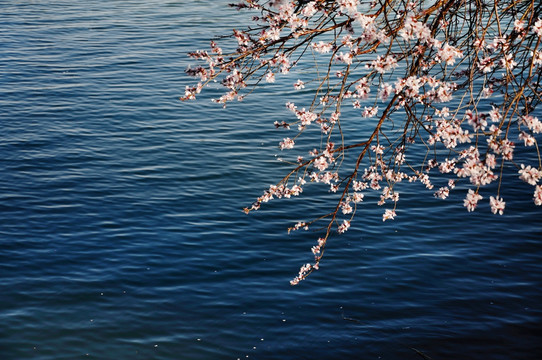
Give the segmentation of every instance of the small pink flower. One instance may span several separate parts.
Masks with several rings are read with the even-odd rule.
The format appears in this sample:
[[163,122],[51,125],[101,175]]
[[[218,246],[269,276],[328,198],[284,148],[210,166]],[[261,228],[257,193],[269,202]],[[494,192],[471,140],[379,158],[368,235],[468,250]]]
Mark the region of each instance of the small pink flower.
[[500,114],[499,109],[493,106],[491,111],[489,112],[490,118],[492,122],[500,122],[501,118],[502,120],[502,115]]
[[357,0],[338,0],[337,2],[339,3],[341,10],[341,11],[346,12],[353,14],[356,13],[357,7],[359,1]]
[[536,117],[534,117],[530,115],[525,115],[527,116],[520,117],[520,122],[522,125],[526,125],[533,133],[541,133],[542,131],[542,122]]
[[478,66],[479,70],[483,72],[483,73],[487,73],[492,71],[494,66],[494,63],[491,57],[485,57],[479,61]]
[[303,81],[299,80],[296,80],[298,81],[294,84],[294,88],[297,90],[300,90],[304,88],[305,88],[305,83]]
[[308,3],[302,11],[302,15],[308,17],[309,17],[313,16],[317,11],[315,4],[316,6],[316,1],[312,1]]
[[539,18],[535,23],[533,29],[533,30],[538,36],[542,38],[542,19]]
[[311,45],[314,51],[318,52],[319,53],[329,53],[333,48],[332,44],[328,43],[325,43],[321,41],[317,43],[312,43]]
[[458,49],[446,43],[442,48],[438,49],[437,56],[438,60],[441,61],[445,61],[447,65],[454,65],[456,58],[460,58],[463,57],[463,53]]
[[372,64],[367,65],[368,68],[376,70],[378,73],[383,74],[389,71],[394,69],[398,66],[396,58],[394,56],[390,56],[382,57],[384,56],[379,56],[374,60],[370,63]]
[[482,199],[483,197],[477,193],[476,193],[471,189],[469,189],[468,193],[464,201],[464,206],[468,208],[466,209],[470,212],[474,211],[474,210],[477,206],[478,201]]
[[434,196],[441,199],[446,199],[449,195],[449,191],[448,187],[442,187],[436,192],[435,192]]
[[537,185],[535,188],[534,194],[533,198],[535,205],[539,206],[542,205],[542,185]]
[[358,182],[357,180],[353,182],[353,187],[354,191],[359,191],[364,190],[368,187],[367,183],[359,181]]
[[479,38],[475,40],[473,44],[474,48],[479,51],[484,49],[484,48],[486,45],[485,41],[482,39]]
[[342,213],[346,215],[347,214],[349,214],[353,212],[353,209],[349,202],[342,202],[341,205]]
[[392,85],[385,83],[381,85],[381,88],[379,92],[379,96],[382,101],[386,101],[389,97],[390,95],[394,93],[394,90]]
[[340,233],[341,234],[345,232],[349,229],[350,225],[350,221],[344,220],[342,224],[340,225],[339,226],[337,230],[339,234]]
[[364,195],[364,194],[356,192],[352,195],[352,201],[355,203],[359,203],[363,201]]
[[353,60],[353,57],[351,53],[345,53],[341,52],[335,56],[335,60],[338,62],[340,62],[344,63],[348,65],[351,65]]
[[521,168],[519,171],[521,181],[522,180],[526,182],[531,185],[535,186],[542,176],[542,171],[539,170],[530,166],[525,167],[525,165],[521,163]]
[[502,59],[501,57],[500,63],[501,67],[511,70],[516,66],[517,66],[517,62],[514,59],[513,55],[511,54],[506,54]]
[[524,141],[525,146],[531,146],[535,145],[536,141],[534,137],[533,137],[529,134],[523,131],[521,131],[519,135],[519,139]]
[[490,98],[493,93],[493,89],[490,87],[484,87],[482,90],[482,97],[485,98]]
[[393,220],[396,215],[396,212],[393,210],[387,209],[383,215],[383,222],[385,222],[387,220]]
[[497,214],[503,215],[503,212],[505,207],[505,203],[502,198],[495,198],[492,196],[490,196],[490,201],[491,211],[495,214],[499,213]]
[[317,119],[318,115],[312,112],[308,111],[306,111],[304,107],[302,110],[297,112],[296,114],[297,118],[301,121],[301,125],[303,126],[307,126]]
[[279,143],[279,146],[281,150],[288,149],[292,149],[294,146],[295,142],[291,139],[287,137],[288,138],[284,138],[282,142]]
[[362,112],[362,116],[366,118],[375,116],[376,115],[378,111],[378,107],[364,107],[364,111]]
[[270,72],[267,73],[265,78],[266,82],[270,83],[274,83],[275,81],[275,77],[274,73]]

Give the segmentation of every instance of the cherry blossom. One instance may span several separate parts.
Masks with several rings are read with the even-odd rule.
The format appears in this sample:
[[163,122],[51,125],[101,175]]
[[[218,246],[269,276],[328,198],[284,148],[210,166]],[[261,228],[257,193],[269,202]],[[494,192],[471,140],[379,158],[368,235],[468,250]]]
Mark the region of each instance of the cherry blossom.
[[463,57],[463,52],[447,43],[443,45],[443,47],[438,49],[437,56],[438,60],[446,62],[447,65],[454,65],[457,58],[459,58]]
[[268,72],[266,75],[266,82],[270,83],[274,83],[275,81],[275,74],[271,72]]
[[384,221],[389,220],[393,220],[396,215],[395,211],[393,210],[387,209],[383,215],[383,216],[382,220]]
[[482,199],[483,197],[471,189],[469,189],[466,197],[464,201],[464,206],[468,208],[466,209],[470,212],[475,211],[473,210],[477,207],[478,201]]
[[284,138],[283,141],[281,141],[279,145],[281,150],[287,149],[291,149],[293,148],[295,143],[294,142],[292,139],[288,138]]
[[533,28],[533,32],[538,35],[538,36],[542,38],[542,19],[539,18],[534,24]]
[[342,224],[338,227],[337,232],[340,234],[346,232],[350,227],[350,221],[344,220]]
[[492,71],[495,65],[492,58],[488,56],[480,60],[477,66],[478,66],[479,70],[484,73],[488,73]]
[[529,130],[536,134],[538,133],[542,133],[542,122],[536,117],[534,117],[530,115],[528,115],[520,117],[520,123],[526,125]]
[[521,131],[519,135],[518,136],[519,139],[524,141],[524,145],[527,146],[534,146],[536,143],[536,139],[525,131]]
[[495,214],[499,213],[497,214],[503,215],[504,210],[505,206],[505,203],[502,198],[496,198],[492,196],[490,197],[490,201],[491,211]]
[[378,111],[378,107],[365,107],[363,112],[362,115],[364,117],[372,117],[376,115]]
[[333,49],[333,45],[330,43],[325,43],[322,41],[317,42],[319,43],[312,43],[311,46],[313,50],[319,53],[325,54],[330,52]]
[[300,196],[324,196],[332,199],[331,210],[311,215],[312,220],[298,222],[287,230],[317,229],[317,244],[310,249],[315,261],[303,265],[290,284],[295,285],[319,268],[327,241],[346,232],[355,221],[363,222],[356,213],[369,203],[389,206],[382,215],[382,221],[394,220],[397,206],[409,206],[398,202],[405,182],[421,185],[420,195],[461,202],[461,192],[466,192],[463,202],[465,213],[474,211],[484,196],[488,197],[491,213],[505,214],[504,197],[511,178],[532,192],[535,205],[542,205],[542,162],[540,145],[542,130],[539,108],[542,96],[539,83],[542,66],[542,19],[533,0],[492,1],[478,7],[466,2],[438,2],[427,0],[398,0],[363,2],[356,0],[325,1],[321,0],[244,0],[232,5],[240,11],[252,11],[252,23],[234,30],[229,37],[222,33],[206,50],[196,50],[188,55],[196,63],[186,69],[186,74],[194,78],[197,84],[185,88],[181,100],[195,100],[206,86],[214,91],[223,90],[213,101],[224,106],[232,101],[241,101],[261,86],[282,90],[283,78],[296,93],[278,90],[275,95],[285,97],[288,120],[278,111],[270,116],[270,127],[289,134],[273,135],[280,150],[288,150],[280,160],[291,168],[243,211],[247,213],[262,209],[269,201]]
[[526,168],[524,164],[521,164],[521,169],[519,170],[520,178],[521,179],[531,185],[536,185],[538,181],[542,178],[542,171],[532,167],[529,164]]
[[398,66],[397,60],[392,56],[388,56],[384,57],[382,56],[378,56],[377,59],[373,60],[371,64],[367,66],[369,67],[367,68],[374,69],[379,73],[382,74],[394,69]]
[[436,192],[434,193],[435,197],[442,199],[446,199],[449,195],[449,188],[447,187],[442,187]]
[[299,80],[296,80],[298,81],[294,84],[294,88],[297,90],[300,90],[304,88],[305,88],[305,83],[303,81]]
[[533,198],[535,205],[539,206],[542,205],[542,185],[537,185],[535,188],[534,194]]

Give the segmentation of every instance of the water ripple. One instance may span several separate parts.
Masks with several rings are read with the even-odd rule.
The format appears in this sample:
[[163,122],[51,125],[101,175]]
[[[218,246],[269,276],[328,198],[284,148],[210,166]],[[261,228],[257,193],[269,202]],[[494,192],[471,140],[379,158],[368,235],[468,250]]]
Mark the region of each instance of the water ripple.
[[[319,235],[312,231],[288,234],[285,228],[324,206],[330,194],[267,204],[261,212],[247,216],[241,211],[286,169],[276,144],[285,134],[273,130],[273,122],[289,116],[281,98],[272,96],[280,92],[302,102],[306,95],[278,85],[267,86],[243,103],[223,109],[206,101],[218,95],[212,88],[198,103],[182,103],[177,100],[191,80],[184,76],[188,51],[206,47],[210,36],[240,25],[243,15],[225,7],[226,1],[56,1],[1,2],[0,60],[0,122],[3,130],[0,147],[0,358],[9,360],[94,358],[103,359],[212,359],[217,358],[308,359],[366,358],[411,359],[420,358],[411,348],[420,349],[433,358],[538,359],[542,352],[538,336],[542,315],[540,294],[542,261],[540,211],[523,200],[532,198],[529,188],[518,183],[509,189],[508,213],[497,220],[483,204],[475,216],[467,217],[460,200],[465,189],[457,189],[454,202],[419,196],[423,188],[405,185],[396,222],[381,223],[382,210],[370,196],[346,236],[330,238],[322,270],[297,288],[287,284],[303,262],[311,261],[310,249]],[[316,185],[305,190],[308,196],[319,193]]]

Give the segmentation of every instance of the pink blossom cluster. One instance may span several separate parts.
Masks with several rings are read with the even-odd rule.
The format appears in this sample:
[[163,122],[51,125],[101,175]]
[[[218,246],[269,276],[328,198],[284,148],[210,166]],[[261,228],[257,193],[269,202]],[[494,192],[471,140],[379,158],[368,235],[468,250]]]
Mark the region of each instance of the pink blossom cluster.
[[282,184],[280,185],[270,185],[269,189],[264,192],[252,205],[250,208],[245,208],[244,210],[247,214],[251,210],[258,210],[261,206],[262,203],[266,203],[275,198],[281,199],[282,198],[289,198],[293,196],[299,196],[303,191],[302,185],[305,183],[303,179],[300,179],[299,183],[292,186],[288,187]]
[[[512,173],[523,183],[534,188],[532,200],[536,206],[542,206],[542,163],[540,147],[542,124],[536,112],[542,96],[539,83],[542,70],[542,21],[529,0],[495,1],[478,8],[461,2],[454,5],[426,0],[390,0],[365,4],[358,0],[295,0],[244,0],[233,6],[254,11],[254,26],[232,32],[234,51],[227,53],[213,41],[208,51],[198,50],[188,55],[201,65],[187,68],[187,74],[198,79],[197,85],[186,87],[182,100],[192,100],[209,84],[216,82],[225,89],[225,93],[212,101],[225,105],[228,101],[241,100],[256,87],[290,80],[289,89],[296,89],[301,97],[313,91],[315,97],[304,106],[296,106],[290,98],[286,105],[294,121],[274,120],[275,129],[297,132],[278,141],[279,150],[305,150],[299,137],[319,133],[307,147],[309,156],[297,156],[290,162],[294,168],[276,185],[270,186],[246,211],[257,210],[269,200],[302,195],[305,184],[318,184],[337,199],[334,210],[311,221],[300,221],[288,230],[306,229],[314,222],[327,222],[325,233],[312,248],[315,263],[303,265],[291,284],[296,285],[318,267],[331,232],[341,234],[349,230],[359,206],[368,202],[366,194],[374,191],[377,205],[389,207],[382,212],[382,221],[394,220],[403,181],[420,184],[438,199],[452,199],[455,191],[464,194],[463,204],[468,212],[474,212],[483,198],[489,199],[489,210],[495,214],[504,215],[507,195],[504,173]],[[369,129],[366,134],[347,132],[351,124]],[[344,111],[344,104],[354,107]],[[303,70],[295,72],[301,62]]]
[[318,269],[314,265],[307,263],[301,267],[297,276],[293,279],[290,282],[291,285],[297,285],[300,281],[305,279],[308,274],[314,269]]
[[479,194],[471,189],[469,189],[466,197],[464,200],[464,205],[467,209],[470,212],[474,211],[478,204],[479,200],[481,200],[483,197]]

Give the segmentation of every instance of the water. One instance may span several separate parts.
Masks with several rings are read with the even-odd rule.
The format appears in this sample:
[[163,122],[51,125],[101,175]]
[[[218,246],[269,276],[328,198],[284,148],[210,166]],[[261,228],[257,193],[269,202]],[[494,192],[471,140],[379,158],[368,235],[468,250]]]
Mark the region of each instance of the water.
[[420,359],[413,347],[435,359],[538,359],[542,354],[542,279],[541,212],[531,203],[531,188],[520,184],[510,189],[505,217],[491,215],[487,203],[473,216],[466,216],[459,193],[450,202],[417,195],[421,188],[405,194],[395,222],[381,223],[381,208],[366,206],[348,233],[330,242],[321,270],[295,288],[288,283],[303,262],[310,260],[309,250],[315,240],[315,233],[286,234],[286,228],[319,203],[301,200],[270,204],[262,211],[247,216],[240,210],[251,203],[286,167],[275,159],[281,134],[272,131],[272,122],[288,116],[276,87],[268,86],[245,101],[223,110],[207,101],[212,91],[197,103],[179,103],[185,85],[193,82],[182,74],[189,62],[186,52],[206,47],[208,37],[240,24],[242,16],[224,6],[228,1],[0,1],[0,126],[0,359],[33,359],[272,359]]

